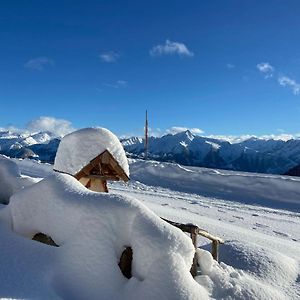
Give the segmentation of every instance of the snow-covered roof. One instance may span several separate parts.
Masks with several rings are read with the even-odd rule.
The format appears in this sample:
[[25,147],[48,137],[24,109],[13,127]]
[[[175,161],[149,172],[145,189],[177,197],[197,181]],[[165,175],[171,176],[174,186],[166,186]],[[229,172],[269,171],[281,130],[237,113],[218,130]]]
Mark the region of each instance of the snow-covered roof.
[[103,128],[84,128],[67,135],[61,140],[57,152],[54,165],[54,170],[62,172],[72,175],[75,175],[93,159],[106,150],[108,150],[124,171],[128,177],[129,175],[129,168],[127,159],[122,145],[117,137],[110,130]]

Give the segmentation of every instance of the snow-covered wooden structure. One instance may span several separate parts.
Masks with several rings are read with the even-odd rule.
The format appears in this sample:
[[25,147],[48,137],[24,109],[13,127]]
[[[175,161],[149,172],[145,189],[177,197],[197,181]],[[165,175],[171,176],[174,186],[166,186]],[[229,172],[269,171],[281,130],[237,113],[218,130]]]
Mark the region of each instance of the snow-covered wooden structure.
[[122,180],[126,182],[129,180],[129,168],[125,152],[118,138],[108,130],[103,128],[85,128],[72,133],[63,138],[58,148],[57,154],[55,159],[54,170],[58,172],[65,173],[73,176],[86,187],[91,190],[99,192],[108,192],[107,181],[111,180],[116,181]]
[[[127,159],[122,145],[117,137],[107,129],[101,128],[86,128],[74,132],[64,137],[61,141],[57,151],[54,167],[55,171],[71,175],[89,189],[98,192],[108,192],[107,181],[112,180],[122,180],[126,182],[129,180],[129,168]],[[212,244],[212,254],[214,259],[218,260],[218,246],[223,243],[223,240],[214,236],[192,224],[183,224],[164,219],[162,219],[170,224],[181,229],[181,230],[190,234],[195,249],[197,249],[197,236],[200,235],[211,240]],[[118,265],[125,277],[130,278],[133,253],[131,246],[126,246],[122,254]],[[47,244],[56,245],[54,241],[49,237],[39,233],[35,239],[42,242],[46,241]],[[195,254],[191,271],[192,275],[196,277],[197,263],[197,255]]]
[[130,179],[129,178],[122,168],[108,150],[106,150],[100,154],[92,160],[76,174],[73,176],[78,180],[85,186],[91,190],[101,192],[108,192],[107,183],[108,180],[117,181],[122,180],[126,182]]

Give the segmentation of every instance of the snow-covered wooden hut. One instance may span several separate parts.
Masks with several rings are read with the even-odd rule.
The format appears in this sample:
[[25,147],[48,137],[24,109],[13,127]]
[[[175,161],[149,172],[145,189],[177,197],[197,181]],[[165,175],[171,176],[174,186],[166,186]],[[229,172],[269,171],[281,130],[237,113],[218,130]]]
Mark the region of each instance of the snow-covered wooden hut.
[[91,190],[99,192],[108,192],[107,183],[108,180],[112,180],[117,181],[122,180],[126,182],[129,180],[129,168],[127,159],[122,145],[117,137],[111,132],[104,128],[84,128],[67,135],[62,139],[59,145],[56,156],[54,166],[55,171],[71,175],[81,182],[83,185]]

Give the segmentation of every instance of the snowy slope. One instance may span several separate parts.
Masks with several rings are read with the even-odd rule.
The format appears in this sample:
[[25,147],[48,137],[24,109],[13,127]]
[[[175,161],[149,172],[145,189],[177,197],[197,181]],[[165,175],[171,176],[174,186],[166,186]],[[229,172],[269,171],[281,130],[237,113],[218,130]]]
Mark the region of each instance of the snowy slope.
[[[194,223],[210,232],[223,238],[226,243],[220,247],[220,264],[212,262],[206,252],[201,256],[200,262],[202,266],[196,279],[206,290],[212,299],[294,299],[300,299],[300,207],[299,180],[296,178],[205,169],[201,168],[184,167],[174,164],[130,160],[130,166],[131,180],[129,184],[117,183],[111,184],[112,193],[124,196],[132,196],[138,199],[160,216],[174,221]],[[21,278],[14,270],[13,259],[10,255],[10,251],[0,246],[1,255],[4,251],[7,257],[5,262],[0,258],[0,265],[4,265],[8,270],[5,276],[3,291],[7,297],[32,298],[42,292],[34,285],[32,291],[25,286],[36,279],[37,284],[42,281],[36,274],[37,270],[33,269],[32,274],[15,287],[9,285],[10,280]],[[24,248],[22,241],[0,226],[1,232],[7,244],[14,248],[11,255],[17,255],[19,248],[26,257],[26,262],[20,260],[20,271],[24,272],[33,261],[29,259],[30,253],[38,253],[39,259],[47,255],[47,247],[33,249],[28,245]],[[26,160],[21,161],[15,160],[18,164],[22,174],[37,178],[52,174],[52,166]],[[207,240],[202,237],[199,241],[199,247],[208,250],[210,246]],[[40,284],[46,294],[51,292],[44,281]]]
[[[131,175],[140,181],[132,181],[127,185],[115,182],[112,186],[116,193],[135,195],[160,216],[174,221],[186,223],[191,222],[223,238],[226,243],[220,247],[220,266],[207,274],[209,278],[200,276],[200,282],[211,288],[212,298],[219,299],[300,299],[300,202],[299,179],[280,176],[264,176],[257,174],[252,174],[197,168],[188,168],[170,164],[153,162],[131,161]],[[209,251],[210,246],[207,240],[201,238],[198,245]],[[285,209],[271,208],[272,204]],[[261,205],[254,204],[261,201]],[[212,185],[208,184],[212,179]]]
[[233,200],[248,204],[253,203],[271,207],[295,209],[296,210],[300,208],[300,178],[285,176],[239,172],[183,166],[176,164],[151,161],[131,160],[131,178],[142,182],[148,185],[160,186],[183,192],[193,193],[209,197],[229,200]]

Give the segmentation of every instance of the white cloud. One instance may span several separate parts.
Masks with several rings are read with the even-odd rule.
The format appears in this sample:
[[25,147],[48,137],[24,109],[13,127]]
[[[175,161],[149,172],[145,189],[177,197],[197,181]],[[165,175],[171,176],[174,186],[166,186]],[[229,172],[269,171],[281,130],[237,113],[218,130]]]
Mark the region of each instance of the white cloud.
[[102,61],[105,62],[109,63],[116,62],[117,60],[120,56],[119,54],[112,51],[108,51],[108,52],[101,53],[99,56]]
[[246,140],[252,137],[256,137],[255,136],[246,134],[246,135],[237,136],[231,135],[208,135],[204,137],[215,139],[227,141],[231,143],[238,143]]
[[0,127],[0,131],[8,131],[16,133],[28,133],[26,132],[30,133],[27,130],[23,129],[21,129],[13,125],[9,125],[5,127]]
[[268,139],[278,140],[287,141],[291,139],[293,139],[297,137],[297,135],[289,134],[283,134],[283,133],[278,135],[274,134],[269,135],[265,135],[258,137],[261,139],[270,140]]
[[277,131],[283,134],[284,133],[286,132],[284,129],[280,128],[278,128]]
[[150,127],[148,128],[149,136],[155,137],[159,137],[162,136],[162,132],[160,128],[152,128]]
[[169,41],[171,40],[166,40],[164,45],[157,45],[153,47],[150,51],[150,55],[153,56],[172,55],[176,54],[180,56],[194,57],[194,53],[189,50],[185,44],[177,42]]
[[[300,83],[296,82],[295,80],[290,78],[286,76],[279,76],[278,78],[278,82],[280,86],[287,87],[291,89],[294,95],[296,95],[300,94]],[[265,78],[268,78],[273,77],[275,70],[275,68],[267,62],[262,62],[264,63],[257,64],[257,67],[260,72],[264,74]]]
[[258,64],[257,63],[257,68],[260,72],[264,74],[265,78],[269,78],[273,76],[275,69],[272,65],[267,62],[263,62]]
[[226,66],[228,69],[232,69],[235,68],[235,65],[231,64],[232,63],[227,63]]
[[47,66],[51,66],[52,68],[55,64],[54,60],[51,59],[47,57],[36,57],[38,58],[31,59],[24,64],[24,67],[30,69],[40,71],[45,70],[43,69]]
[[128,86],[127,81],[123,80],[118,80],[118,81],[111,83],[103,83],[104,86],[117,89],[122,88],[124,88]]
[[48,131],[55,134],[57,136],[63,136],[75,130],[70,121],[62,119],[57,119],[53,117],[46,116],[42,116],[38,118],[33,120],[27,123],[26,128],[28,130],[31,132]]
[[282,76],[278,78],[278,83],[282,86],[291,88],[293,92],[293,94],[298,95],[300,92],[300,84],[298,83],[294,80],[286,76]]
[[300,137],[300,135],[298,134],[289,134],[285,133],[287,134],[277,134],[261,135],[259,136],[255,135],[251,135],[247,134],[239,136],[229,135],[209,135],[204,137],[222,140],[227,141],[233,144],[238,143],[240,143],[247,140],[251,138],[254,138],[266,140],[271,140],[269,139],[278,140],[287,141],[291,139],[295,139]]
[[202,134],[205,132],[202,129],[196,128],[181,127],[177,126],[174,126],[166,130],[166,133],[169,134],[175,134],[189,130],[192,134],[196,134],[197,135]]

